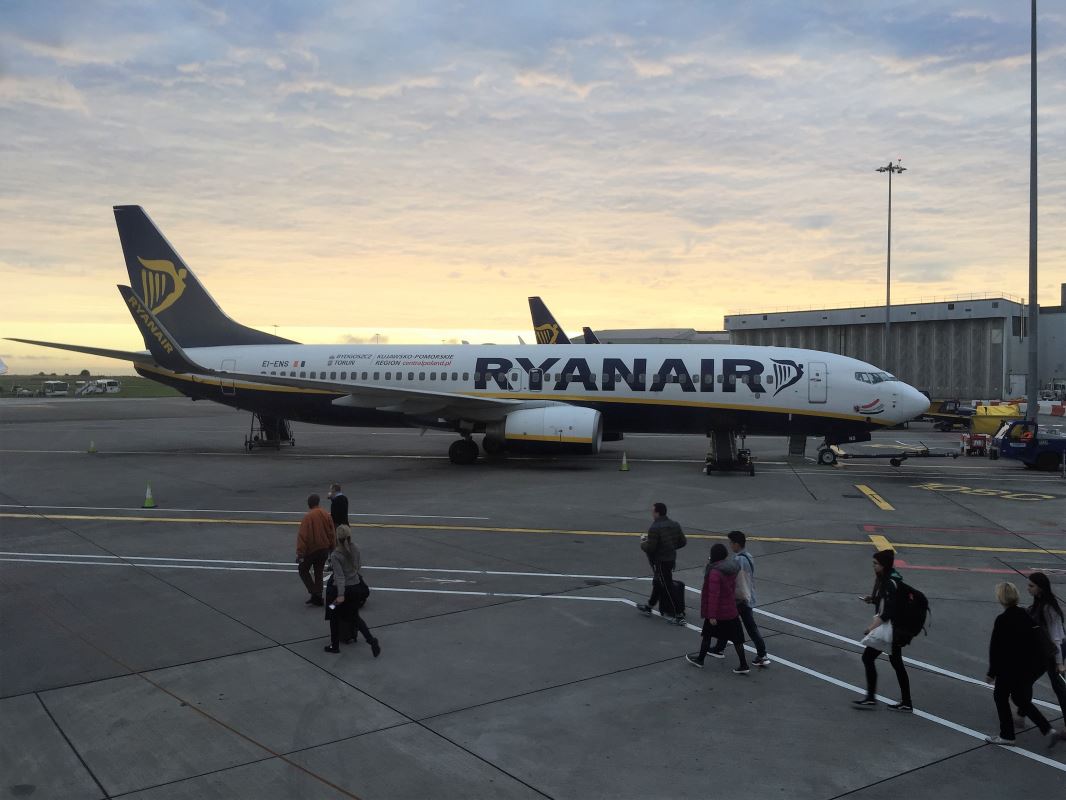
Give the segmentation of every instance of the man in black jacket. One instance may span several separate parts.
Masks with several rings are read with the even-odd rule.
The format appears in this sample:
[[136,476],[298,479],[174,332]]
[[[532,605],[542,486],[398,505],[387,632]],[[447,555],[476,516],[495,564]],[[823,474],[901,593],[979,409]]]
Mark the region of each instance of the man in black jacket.
[[349,505],[347,497],[343,494],[340,484],[332,483],[328,496],[331,502],[330,513],[335,527],[342,524],[349,525],[348,512]]
[[673,583],[673,571],[676,565],[676,551],[686,545],[686,539],[680,525],[667,517],[667,508],[665,504],[658,502],[653,505],[653,521],[647,533],[641,540],[641,548],[645,553],[653,570],[652,592],[647,604],[638,604],[637,608],[641,613],[650,616],[653,608],[657,603],[664,618],[678,625],[684,624],[683,604],[679,609],[672,593]]

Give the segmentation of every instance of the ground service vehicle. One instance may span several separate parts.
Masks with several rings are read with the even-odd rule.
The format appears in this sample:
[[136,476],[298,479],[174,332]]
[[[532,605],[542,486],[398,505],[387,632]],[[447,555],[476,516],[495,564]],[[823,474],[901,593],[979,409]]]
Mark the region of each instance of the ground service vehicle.
[[1020,460],[1029,468],[1053,471],[1060,468],[1066,455],[1066,431],[1026,420],[1017,420],[1006,423],[993,438],[990,457]]

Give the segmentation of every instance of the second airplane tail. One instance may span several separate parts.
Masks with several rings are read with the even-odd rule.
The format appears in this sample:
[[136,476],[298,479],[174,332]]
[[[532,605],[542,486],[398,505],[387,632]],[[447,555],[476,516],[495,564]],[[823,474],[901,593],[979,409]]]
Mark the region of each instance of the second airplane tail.
[[293,342],[240,324],[225,314],[140,206],[115,206],[114,211],[122,248],[131,283],[145,304],[183,347],[199,347],[280,343]]
[[570,340],[539,296],[533,296],[528,298],[534,330],[538,344],[570,344]]

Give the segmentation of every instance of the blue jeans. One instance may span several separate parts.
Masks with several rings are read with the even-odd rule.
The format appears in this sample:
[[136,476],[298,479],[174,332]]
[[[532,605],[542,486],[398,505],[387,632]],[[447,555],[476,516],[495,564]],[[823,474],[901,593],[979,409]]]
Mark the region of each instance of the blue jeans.
[[[766,646],[755,621],[752,607],[746,602],[737,600],[737,606],[738,612],[748,636],[756,648],[756,658],[762,658],[766,656]],[[726,644],[726,640],[720,638],[716,641],[713,649],[716,654],[724,651]]]

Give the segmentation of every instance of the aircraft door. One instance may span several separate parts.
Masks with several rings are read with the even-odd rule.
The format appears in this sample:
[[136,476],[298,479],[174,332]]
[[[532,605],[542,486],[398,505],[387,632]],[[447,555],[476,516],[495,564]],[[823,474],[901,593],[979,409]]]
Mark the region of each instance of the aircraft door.
[[529,387],[530,391],[541,391],[543,387],[543,370],[537,368],[529,370],[528,379]]
[[[235,379],[221,376],[220,381],[220,385],[222,389],[222,394],[226,396],[235,396]],[[226,359],[222,361],[220,369],[224,372],[236,373],[236,363],[235,359]]]
[[827,370],[825,362],[811,362],[808,366],[808,377],[809,403],[827,403]]
[[518,366],[512,368],[506,377],[511,391],[516,392],[523,391],[526,387],[526,371]]

